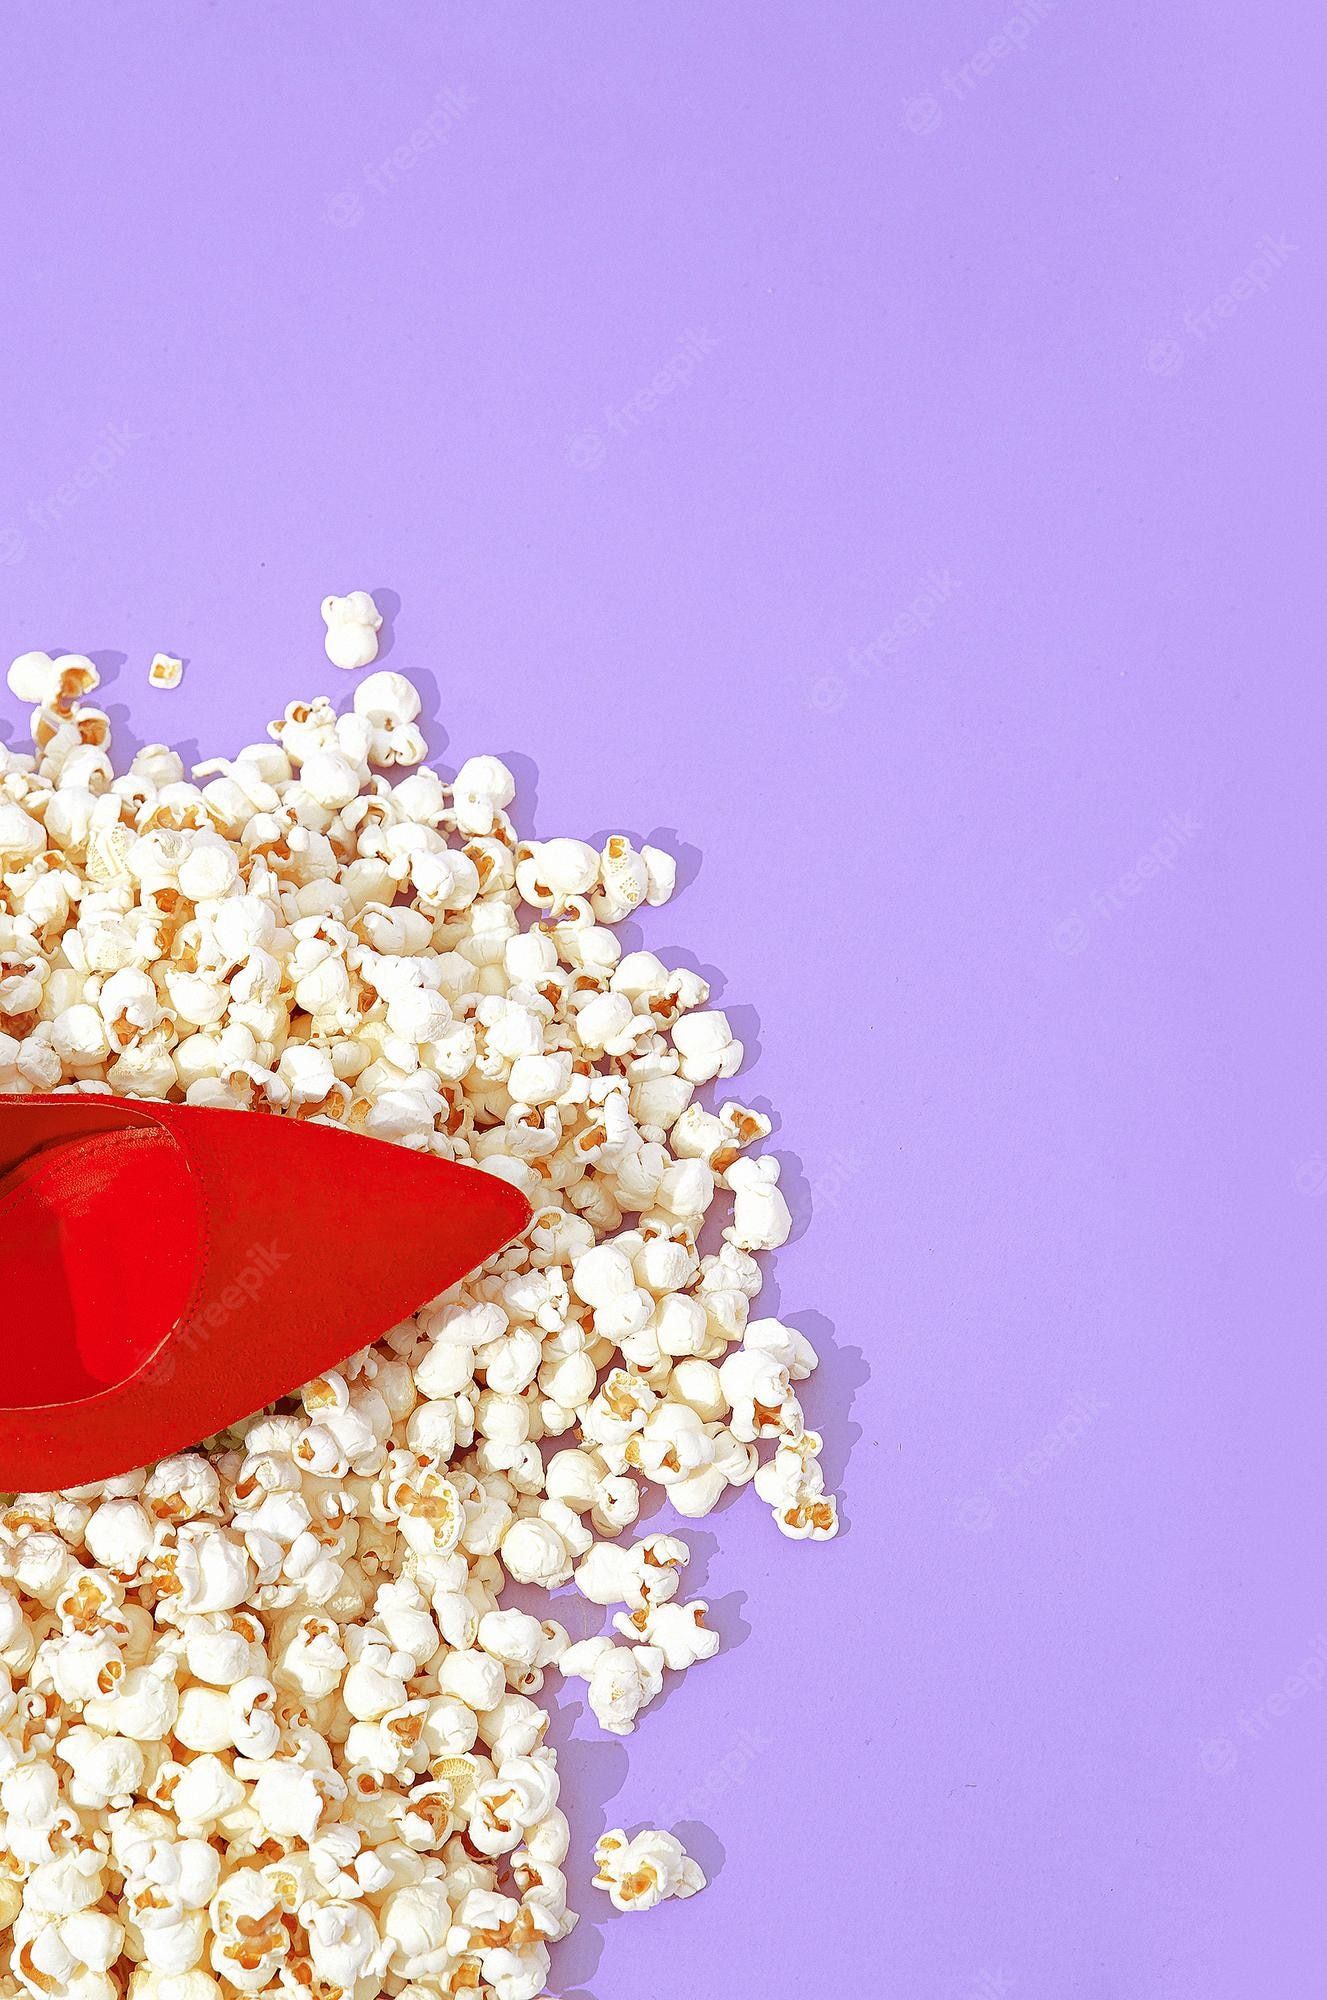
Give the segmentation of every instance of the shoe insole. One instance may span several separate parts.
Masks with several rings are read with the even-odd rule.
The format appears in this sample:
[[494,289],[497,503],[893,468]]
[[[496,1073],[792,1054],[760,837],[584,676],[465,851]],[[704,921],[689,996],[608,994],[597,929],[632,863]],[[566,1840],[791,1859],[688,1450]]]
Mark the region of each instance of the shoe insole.
[[163,1133],[142,1127],[80,1137],[38,1150],[0,1177],[0,1407],[29,1407],[86,1398],[125,1380],[155,1351],[187,1306],[195,1273],[195,1240],[179,1221],[179,1178],[186,1170],[172,1141]]

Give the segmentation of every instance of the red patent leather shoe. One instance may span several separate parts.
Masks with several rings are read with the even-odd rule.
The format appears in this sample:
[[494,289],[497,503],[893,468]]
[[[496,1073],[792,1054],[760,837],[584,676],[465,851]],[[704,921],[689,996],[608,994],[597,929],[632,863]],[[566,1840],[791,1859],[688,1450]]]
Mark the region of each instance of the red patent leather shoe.
[[0,1097],[0,1490],[61,1490],[115,1475],[192,1445],[331,1369],[491,1256],[526,1225],[531,1210],[518,1190],[486,1173],[328,1126],[192,1106],[68,1093]]

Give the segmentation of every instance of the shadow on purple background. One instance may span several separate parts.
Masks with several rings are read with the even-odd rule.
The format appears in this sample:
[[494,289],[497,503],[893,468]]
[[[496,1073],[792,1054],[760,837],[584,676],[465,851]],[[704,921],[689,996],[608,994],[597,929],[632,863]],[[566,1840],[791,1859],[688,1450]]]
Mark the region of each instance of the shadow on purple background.
[[[1304,8],[1127,10],[943,0],[908,19],[863,0],[800,9],[582,6],[119,5],[12,0],[0,29],[0,240],[7,273],[0,594],[8,652],[55,644],[97,652],[127,749],[162,736],[217,755],[255,737],[289,700],[341,682],[321,656],[321,597],[388,580],[390,663],[420,679],[444,767],[496,748],[539,787],[518,809],[545,834],[675,826],[688,849],[685,892],[638,935],[721,969],[735,1020],[759,1010],[761,1055],[739,1087],[770,1105],[811,1225],[777,1259],[777,1297],[828,1349],[809,1398],[853,1531],[828,1549],[783,1545],[752,1495],[710,1522],[709,1591],[747,1638],[689,1675],[622,1751],[576,1719],[566,1769],[582,1877],[600,1824],[685,1821],[719,1878],[698,1900],[623,1924],[592,1897],[558,1976],[584,2000],[833,1994],[950,2000],[1251,2000],[1321,1984],[1327,1703],[1303,1672],[1327,1623],[1321,1544],[1322,1289],[1327,1147],[1323,1062],[1322,322],[1316,21]],[[189,659],[177,694],[145,686],[158,646]]]

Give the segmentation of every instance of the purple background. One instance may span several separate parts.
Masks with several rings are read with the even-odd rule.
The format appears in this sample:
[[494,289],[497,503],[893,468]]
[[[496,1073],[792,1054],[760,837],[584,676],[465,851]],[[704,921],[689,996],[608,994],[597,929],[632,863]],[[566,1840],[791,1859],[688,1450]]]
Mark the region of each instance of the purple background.
[[[7,288],[0,540],[3,646],[97,650],[126,737],[237,747],[295,695],[351,689],[322,660],[319,598],[362,585],[399,598],[388,663],[422,674],[443,766],[481,749],[517,753],[526,829],[677,831],[694,880],[644,934],[724,969],[723,996],[762,1044],[750,1088],[772,1102],[806,1230],[778,1259],[777,1297],[827,1348],[811,1397],[851,1530],[829,1549],[784,1545],[751,1495],[699,1538],[728,1650],[687,1677],[624,1750],[579,1722],[566,1773],[578,1831],[680,1815],[717,1880],[701,1900],[642,1920],[587,1921],[561,1956],[562,1987],[597,1999],[825,1993],[953,2000],[1263,1996],[1322,1977],[1325,1698],[1298,1672],[1327,1626],[1321,1547],[1321,1249],[1327,1190],[1322,1032],[1321,629],[1321,254],[1314,237],[1318,113],[1307,7],[1138,9],[938,0],[905,23],[873,4],[761,5],[74,5],[9,3],[0,50],[0,234]],[[189,656],[181,693],[146,689],[155,647]],[[692,367],[649,385],[689,342]]]

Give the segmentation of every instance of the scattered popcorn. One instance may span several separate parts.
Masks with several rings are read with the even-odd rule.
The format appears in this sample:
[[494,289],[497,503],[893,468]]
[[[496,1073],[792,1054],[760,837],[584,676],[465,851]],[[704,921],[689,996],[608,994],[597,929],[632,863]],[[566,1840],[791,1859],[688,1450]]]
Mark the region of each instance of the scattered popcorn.
[[655,1606],[647,1606],[631,1614],[618,1614],[613,1621],[616,1629],[630,1640],[640,1640],[662,1654],[665,1668],[680,1673],[700,1661],[714,1657],[720,1646],[719,1634],[703,1625],[709,1606],[702,1600],[684,1605],[670,1602]]
[[586,1680],[592,1711],[607,1732],[622,1735],[632,1733],[637,1715],[662,1691],[664,1656],[658,1648],[642,1645],[622,1647],[605,1637],[595,1637],[566,1648],[558,1663],[561,1674]]
[[782,1246],[791,1232],[792,1219],[787,1203],[778,1185],[780,1170],[778,1161],[768,1155],[758,1159],[740,1158],[727,1170],[728,1187],[734,1196],[734,1221],[724,1229],[724,1237],[736,1247],[745,1250],[768,1250]]
[[608,1892],[614,1908],[621,1912],[650,1910],[669,1898],[688,1898],[706,1887],[706,1879],[698,1864],[690,1858],[676,1836],[648,1828],[629,1840],[621,1828],[603,1833],[595,1848],[596,1873],[593,1885]]
[[[0,1090],[89,1089],[322,1120],[481,1167],[525,1190],[535,1211],[524,1239],[331,1374],[197,1449],[66,1495],[0,1496],[0,1907],[2,1992],[48,2000],[218,2000],[234,1994],[533,2000],[548,1988],[551,1951],[576,1923],[562,1869],[571,1841],[539,1694],[549,1670],[584,1683],[599,1726],[627,1736],[665,1685],[718,1651],[704,1601],[679,1598],[689,1545],[668,1531],[629,1537],[651,1490],[682,1520],[706,1517],[732,1488],[752,1483],[787,1539],[827,1540],[838,1519],[797,1394],[817,1356],[795,1328],[755,1312],[763,1255],[792,1227],[762,1115],[705,1089],[738,1070],[743,1051],[701,977],[620,945],[614,927],[674,893],[672,857],[629,839],[520,841],[509,816],[516,781],[498,757],[469,757],[451,785],[426,767],[418,690],[398,672],[369,673],[342,715],[325,696],[290,702],[264,741],[195,767],[150,745],[117,777],[91,659],[29,651],[9,668],[9,689],[32,708],[33,755],[0,749]],[[595,1880],[624,1911],[695,1893],[705,1878],[672,1835],[604,1835]],[[326,600],[329,658],[342,667],[371,665],[381,620],[369,595]],[[580,1640],[508,1594],[572,1582],[611,1630]],[[697,1246],[728,1209],[718,1250]]]
[[378,636],[383,620],[370,593],[356,589],[343,597],[329,595],[322,602],[322,616],[326,626],[325,651],[333,666],[349,671],[371,665],[378,655]]
[[150,664],[148,675],[149,682],[152,686],[167,689],[172,689],[180,685],[183,674],[183,659],[158,652],[153,658]]
[[[53,657],[45,652],[33,651],[16,657],[8,670],[7,683],[12,693],[23,702],[64,719],[83,696],[93,691],[100,683],[99,672],[88,656],[70,654]],[[34,741],[40,727],[34,719]],[[47,733],[43,724],[40,733]]]

